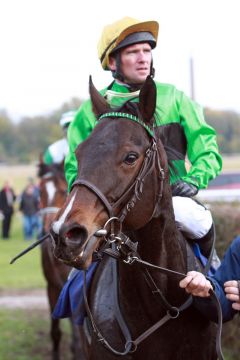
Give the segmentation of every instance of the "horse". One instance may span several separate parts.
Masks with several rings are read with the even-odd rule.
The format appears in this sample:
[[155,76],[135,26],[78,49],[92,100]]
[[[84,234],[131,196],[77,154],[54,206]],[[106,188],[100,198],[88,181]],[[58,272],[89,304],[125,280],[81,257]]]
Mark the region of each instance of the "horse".
[[124,359],[139,360],[146,359],[157,360],[216,360],[217,356],[215,348],[216,326],[197,311],[191,303],[191,299],[187,293],[179,287],[179,274],[187,273],[187,246],[175,223],[170,182],[170,168],[168,156],[160,136],[156,136],[157,128],[154,127],[154,115],[156,104],[156,87],[154,82],[149,76],[140,90],[139,103],[127,102],[120,107],[112,109],[96,89],[90,79],[90,95],[93,111],[97,119],[97,124],[88,138],[78,146],[75,153],[78,163],[77,177],[64,205],[58,213],[52,225],[51,232],[54,243],[54,252],[57,257],[69,265],[86,272],[98,253],[100,260],[89,288],[85,293],[85,303],[92,332],[92,336],[86,358],[90,360],[115,360],[121,355]]
[[[42,235],[49,233],[50,226],[56,214],[64,203],[67,195],[67,185],[64,173],[63,163],[47,165],[43,161],[41,157],[38,166],[38,175],[40,178],[39,188],[40,192],[40,213],[42,217]],[[45,241],[41,243],[41,261],[43,273],[47,284],[47,292],[50,310],[51,314],[52,313],[57,302],[59,295],[64,284],[65,283],[72,268],[59,260],[54,256],[52,244],[50,241]],[[60,360],[60,346],[62,334],[59,319],[53,319],[51,315],[51,327],[50,331],[52,342],[52,360]],[[79,329],[71,321],[72,331],[72,345],[73,359],[83,359],[81,356],[81,344],[79,340]]]

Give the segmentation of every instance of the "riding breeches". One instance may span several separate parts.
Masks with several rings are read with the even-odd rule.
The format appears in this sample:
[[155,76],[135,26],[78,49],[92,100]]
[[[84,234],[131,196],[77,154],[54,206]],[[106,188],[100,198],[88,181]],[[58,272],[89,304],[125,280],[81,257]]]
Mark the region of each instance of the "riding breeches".
[[207,234],[211,227],[213,222],[211,212],[202,205],[196,202],[194,199],[187,197],[174,196],[172,199],[173,201],[173,205],[176,223],[179,230],[185,233],[189,238],[194,239],[199,239],[203,237]]

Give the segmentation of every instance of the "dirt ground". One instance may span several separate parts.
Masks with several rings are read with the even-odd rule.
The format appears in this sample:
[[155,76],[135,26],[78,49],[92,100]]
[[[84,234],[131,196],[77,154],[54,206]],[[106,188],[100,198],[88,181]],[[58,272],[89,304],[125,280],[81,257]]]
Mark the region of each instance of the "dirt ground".
[[39,309],[48,310],[48,302],[45,289],[35,289],[33,290],[0,290],[0,308],[11,308],[32,309]]

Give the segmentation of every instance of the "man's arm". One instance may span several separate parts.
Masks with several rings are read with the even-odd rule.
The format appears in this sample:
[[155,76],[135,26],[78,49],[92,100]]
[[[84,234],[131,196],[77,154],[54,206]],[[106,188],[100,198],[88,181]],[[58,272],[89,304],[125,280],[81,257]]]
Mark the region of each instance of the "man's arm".
[[[236,312],[240,310],[240,300],[239,295],[240,291],[239,287],[240,271],[240,235],[233,240],[233,241],[225,253],[224,257],[220,266],[217,270],[215,274],[207,279],[203,279],[203,275],[199,273],[194,275],[190,272],[189,276],[188,276],[180,282],[180,286],[190,293],[195,294],[194,303],[195,307],[204,315],[213,320],[216,321],[216,312],[209,296],[207,295],[210,288],[210,282],[221,304],[223,315],[223,320],[227,321],[232,319]],[[201,295],[205,295],[202,298]]]
[[232,307],[235,310],[240,311],[240,281],[232,280],[233,281],[228,281],[224,283],[224,289],[226,294],[226,298],[231,301],[233,302]]
[[213,290],[213,287],[209,280],[201,273],[196,271],[190,271],[184,279],[180,281],[179,285],[180,287],[185,289],[187,293],[192,294],[192,295],[205,298],[210,296],[209,291],[210,289]]
[[[193,304],[202,314],[210,320],[217,322],[218,320],[216,305],[209,293],[209,289],[214,289],[215,293],[218,298],[221,305],[223,317],[224,322],[231,320],[234,316],[236,312],[236,303],[233,304],[226,296],[223,289],[220,285],[214,278],[211,278],[211,283],[208,279],[207,280],[203,274],[195,272],[190,272],[185,279],[180,282],[180,287],[185,288],[188,293],[194,295]],[[233,295],[232,293],[228,295],[231,297]]]
[[182,180],[191,183],[199,188],[206,188],[209,181],[218,175],[222,168],[222,159],[219,153],[218,146],[216,140],[216,131],[205,121],[203,111],[201,107],[186,96],[183,93],[178,103],[180,107],[179,109],[181,121],[187,141],[187,152],[191,165],[187,175]]
[[48,165],[53,163],[53,159],[51,154],[49,150],[49,146],[44,153],[43,156],[43,160],[44,164],[47,164]]
[[96,121],[93,113],[91,109],[91,104],[90,100],[84,102],[77,113],[75,118],[73,122],[69,126],[67,135],[68,139],[69,151],[65,158],[65,173],[66,179],[68,183],[68,190],[70,191],[72,184],[75,180],[77,176],[78,168],[77,160],[75,154],[75,152],[79,144],[83,142],[89,136],[93,129],[95,125]]

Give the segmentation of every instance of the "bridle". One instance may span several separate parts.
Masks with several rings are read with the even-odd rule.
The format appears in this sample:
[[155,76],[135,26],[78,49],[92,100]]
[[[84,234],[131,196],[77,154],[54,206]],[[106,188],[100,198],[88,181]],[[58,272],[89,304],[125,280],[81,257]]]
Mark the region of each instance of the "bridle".
[[154,215],[158,202],[161,199],[163,191],[163,182],[165,178],[164,170],[161,166],[160,161],[157,150],[156,140],[155,135],[153,129],[138,117],[128,113],[120,112],[112,112],[104,113],[99,117],[98,122],[105,118],[111,118],[128,119],[141,125],[151,137],[151,141],[147,150],[146,150],[142,166],[135,180],[132,184],[114,204],[111,204],[105,196],[100,189],[99,189],[92,183],[87,180],[80,178],[75,181],[72,185],[71,190],[76,186],[83,185],[88,188],[101,200],[108,212],[110,218],[117,215],[113,214],[122,202],[128,198],[129,194],[133,193],[132,197],[128,201],[126,205],[122,208],[118,217],[121,223],[123,222],[128,212],[134,207],[136,203],[140,198],[140,194],[142,193],[143,189],[144,182],[147,176],[152,173],[155,167],[155,163],[157,160],[157,168],[158,172],[159,184],[160,184],[154,211],[152,216]]
[[157,169],[159,181],[159,188],[155,205],[152,215],[150,219],[153,217],[159,202],[162,197],[163,191],[163,184],[165,177],[164,169],[161,166],[157,151],[156,141],[154,137],[145,153],[144,159],[140,170],[137,176],[134,181],[124,193],[120,197],[114,204],[111,204],[99,188],[94,184],[85,179],[81,178],[78,179],[72,184],[71,191],[74,187],[83,185],[93,192],[101,201],[104,205],[108,212],[109,218],[116,217],[115,211],[119,208],[122,203],[132,194],[130,198],[120,211],[117,217],[120,223],[122,223],[127,215],[134,207],[137,201],[140,200],[140,195],[142,194],[143,190],[144,183],[147,177],[152,173],[155,168],[155,164],[157,161]]

